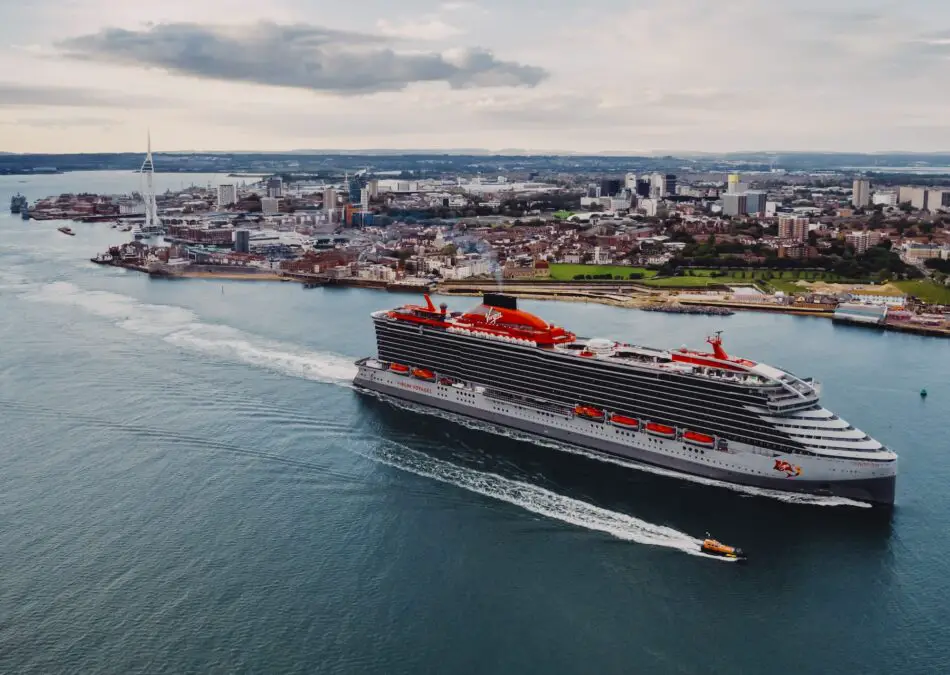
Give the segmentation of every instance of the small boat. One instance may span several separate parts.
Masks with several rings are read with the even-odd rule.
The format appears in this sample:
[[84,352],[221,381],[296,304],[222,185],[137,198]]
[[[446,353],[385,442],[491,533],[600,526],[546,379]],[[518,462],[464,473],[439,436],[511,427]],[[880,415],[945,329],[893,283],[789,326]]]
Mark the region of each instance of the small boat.
[[574,410],[575,415],[581,417],[600,422],[604,421],[605,417],[605,412],[594,407],[584,406],[576,406]]
[[703,542],[700,548],[701,552],[711,555],[740,561],[748,559],[742,549],[736,547],[728,546],[714,539],[707,537]]
[[60,232],[71,236],[75,236],[74,232],[71,228],[67,226],[63,226],[56,229]]
[[639,421],[635,418],[625,416],[617,414],[612,414],[610,417],[610,422],[612,425],[627,429],[631,429],[635,430],[639,428]]
[[687,430],[683,434],[683,438],[686,442],[691,444],[710,448],[714,447],[715,441],[714,437],[694,431]]
[[646,423],[646,432],[652,435],[670,438],[674,438],[676,435],[676,429],[670,426],[652,422]]
[[397,374],[407,376],[410,374],[410,370],[409,366],[402,364],[397,363],[393,363],[388,367],[391,371]]
[[412,375],[418,379],[429,381],[435,381],[436,377],[434,373],[430,370],[422,368],[416,368],[412,370]]
[[921,389],[920,393],[920,397],[922,398],[926,398],[928,395],[928,393],[926,389]]

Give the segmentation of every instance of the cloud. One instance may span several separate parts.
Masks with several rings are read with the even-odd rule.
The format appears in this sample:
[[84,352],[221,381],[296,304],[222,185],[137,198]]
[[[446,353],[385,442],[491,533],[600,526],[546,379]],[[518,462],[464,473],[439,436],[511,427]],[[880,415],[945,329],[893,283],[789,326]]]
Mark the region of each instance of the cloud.
[[429,18],[425,19],[395,22],[385,19],[381,19],[376,22],[377,29],[385,36],[411,40],[443,40],[461,34],[461,30],[437,18]]
[[536,86],[548,75],[543,68],[498,60],[490,51],[470,48],[443,53],[393,49],[384,38],[367,34],[335,30],[308,24],[281,25],[269,22],[240,26],[224,26],[183,23],[156,24],[142,30],[111,28],[96,33],[61,41],[59,46],[67,56],[84,60],[159,68],[172,73],[210,79],[289,87],[342,94],[357,94],[400,90],[416,82],[445,82],[455,89],[495,86]]
[[69,129],[77,127],[101,127],[106,129],[115,127],[117,124],[116,120],[103,117],[80,117],[70,116],[62,118],[39,118],[35,117],[15,119],[11,121],[2,121],[1,124],[18,127],[31,127],[45,129]]
[[99,91],[76,87],[32,85],[0,82],[0,108],[27,107],[95,107],[100,108],[123,107],[139,107],[155,105],[161,102],[159,98],[138,96],[132,97],[115,93]]

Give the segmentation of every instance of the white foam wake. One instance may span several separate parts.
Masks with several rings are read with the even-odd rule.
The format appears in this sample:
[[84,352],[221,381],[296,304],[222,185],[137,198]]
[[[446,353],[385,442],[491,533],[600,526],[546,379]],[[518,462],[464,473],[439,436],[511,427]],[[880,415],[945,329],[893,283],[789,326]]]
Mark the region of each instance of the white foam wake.
[[398,399],[374,392],[365,392],[384,400],[393,405],[417,413],[433,415],[459,424],[473,430],[482,431],[516,440],[530,443],[599,461],[675,479],[684,480],[703,485],[722,488],[748,495],[773,499],[788,503],[829,507],[836,506],[848,506],[862,508],[872,508],[870,504],[842,497],[816,495],[786,492],[751,486],[745,486],[679,472],[595,452],[582,447],[456,414]]
[[181,307],[143,303],[132,297],[105,291],[86,291],[69,282],[54,282],[24,296],[35,301],[77,307],[111,321],[120,328],[139,335],[154,336],[176,346],[192,351],[248,364],[282,374],[317,381],[341,384],[351,382],[357,371],[351,360],[339,355],[313,351],[260,337],[228,326],[202,323],[193,311]]
[[705,554],[700,551],[701,540],[667,526],[652,524],[629,515],[613,511],[550,491],[533,484],[515,480],[491,473],[477,471],[439,460],[401,444],[381,438],[381,446],[374,452],[360,455],[410,473],[432,479],[517,506],[532,513],[590,530],[603,532],[621,540],[675,549],[689,554],[725,562],[735,561]]

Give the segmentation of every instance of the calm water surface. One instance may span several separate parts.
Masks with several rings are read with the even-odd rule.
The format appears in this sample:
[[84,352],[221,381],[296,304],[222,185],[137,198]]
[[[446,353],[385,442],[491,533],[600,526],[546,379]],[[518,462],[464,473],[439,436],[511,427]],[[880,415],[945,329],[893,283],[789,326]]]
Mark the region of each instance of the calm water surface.
[[[825,404],[901,453],[898,503],[892,514],[823,499],[781,498],[686,481],[590,458],[568,448],[544,447],[484,427],[411,411],[352,391],[353,359],[375,352],[369,312],[410,299],[392,294],[265,283],[163,282],[86,262],[90,256],[127,236],[104,225],[74,225],[77,237],[60,235],[55,222],[26,223],[5,213],[10,194],[19,190],[32,199],[63,191],[136,189],[136,174],[100,172],[31,178],[0,177],[0,457],[0,567],[0,672],[655,673],[944,673],[950,671],[950,497],[950,448],[945,427],[950,406],[950,342],[839,326],[812,318],[741,314],[729,318],[662,315],[580,304],[524,303],[529,309],[584,334],[617,337],[659,346],[699,345],[709,331],[724,329],[727,349],[822,379]],[[691,554],[705,530],[751,551],[751,563],[740,567]],[[158,178],[160,187],[221,179],[175,175]]]

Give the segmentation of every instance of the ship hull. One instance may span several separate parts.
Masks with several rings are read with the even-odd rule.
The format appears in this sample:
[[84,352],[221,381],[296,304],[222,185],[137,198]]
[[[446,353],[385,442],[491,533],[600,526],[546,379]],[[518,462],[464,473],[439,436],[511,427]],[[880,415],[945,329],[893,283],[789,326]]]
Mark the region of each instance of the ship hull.
[[[780,458],[806,463],[807,459],[782,456],[743,455],[727,457],[713,450],[700,451],[683,444],[681,440],[650,437],[646,433],[619,430],[608,424],[556,414],[495,400],[473,390],[459,390],[397,376],[389,372],[366,367],[365,360],[357,363],[360,368],[354,382],[356,387],[423,405],[585,448],[598,453],[623,458],[682,473],[729,483],[787,492],[838,496],[882,506],[890,506],[894,503],[896,471],[888,468],[889,475],[866,475],[842,480],[826,473],[819,480],[810,480],[801,476],[774,475],[774,460]],[[741,472],[726,467],[730,462],[734,465],[747,464]],[[813,469],[805,464],[806,475]],[[624,434],[617,442],[616,434]],[[867,473],[883,473],[878,469]]]

